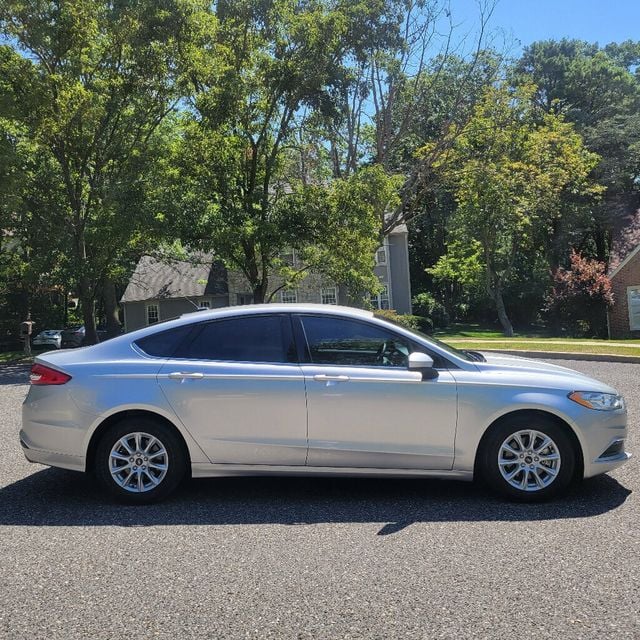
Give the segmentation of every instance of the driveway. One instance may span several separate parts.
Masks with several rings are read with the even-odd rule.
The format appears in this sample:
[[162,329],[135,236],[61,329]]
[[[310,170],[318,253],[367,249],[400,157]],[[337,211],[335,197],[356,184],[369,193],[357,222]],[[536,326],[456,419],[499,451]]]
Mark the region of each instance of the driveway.
[[[588,481],[559,502],[532,506],[504,503],[469,483],[418,480],[320,479],[211,479],[190,482],[168,502],[144,508],[122,507],[108,502],[83,475],[28,464],[17,443],[20,404],[26,392],[26,370],[16,367],[0,371],[0,626],[0,638],[34,638],[240,638],[635,638],[640,638],[640,482],[637,457],[615,473]],[[621,390],[628,399],[631,421],[630,449],[640,454],[638,427],[640,412],[640,365],[555,361],[599,378]]]

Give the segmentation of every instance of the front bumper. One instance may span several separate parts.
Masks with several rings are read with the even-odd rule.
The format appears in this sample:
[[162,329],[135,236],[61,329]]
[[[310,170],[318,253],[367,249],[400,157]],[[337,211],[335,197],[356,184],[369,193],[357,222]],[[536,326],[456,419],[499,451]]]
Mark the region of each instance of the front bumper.
[[[632,458],[632,454],[623,450],[611,456],[601,456],[593,461],[590,466],[589,474],[587,474],[586,464],[584,477],[589,478],[616,469]],[[624,445],[624,440],[620,439],[622,442]]]
[[584,462],[584,477],[587,478],[611,471],[621,466],[631,458],[631,454],[624,449],[625,441],[628,435],[626,410],[607,412],[600,412],[584,408],[579,422],[583,448]]

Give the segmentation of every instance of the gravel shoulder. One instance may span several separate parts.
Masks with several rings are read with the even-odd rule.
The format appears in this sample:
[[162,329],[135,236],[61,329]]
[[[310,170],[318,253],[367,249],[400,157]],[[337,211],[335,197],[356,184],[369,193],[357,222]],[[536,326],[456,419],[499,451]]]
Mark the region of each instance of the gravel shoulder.
[[[587,481],[563,499],[544,505],[505,504],[472,484],[421,480],[242,478],[191,481],[166,503],[140,508],[113,505],[82,475],[28,464],[17,443],[21,402],[26,392],[27,368],[0,369],[0,450],[4,453],[0,471],[0,638],[123,638],[138,637],[285,638],[634,638],[640,637],[640,485],[637,456],[615,473]],[[639,452],[640,365],[553,360],[611,384],[628,398],[631,424],[630,450]]]

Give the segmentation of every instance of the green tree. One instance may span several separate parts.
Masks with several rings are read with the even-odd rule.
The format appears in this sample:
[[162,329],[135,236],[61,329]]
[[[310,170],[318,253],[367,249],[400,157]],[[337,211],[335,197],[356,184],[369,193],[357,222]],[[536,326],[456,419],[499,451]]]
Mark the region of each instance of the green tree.
[[199,77],[190,110],[183,119],[183,136],[174,145],[175,169],[169,167],[167,186],[167,215],[187,245],[212,251],[230,267],[243,272],[258,303],[272,295],[271,279],[277,274],[290,284],[305,274],[291,272],[279,257],[288,246],[299,250],[307,268],[334,273],[339,281],[346,279],[354,288],[375,287],[371,274],[379,227],[370,223],[372,206],[379,217],[395,194],[387,188],[391,182],[380,173],[364,172],[332,185],[308,176],[307,171],[292,172],[292,163],[308,114],[332,110],[332,92],[343,80],[343,61],[362,50],[387,8],[383,2],[336,3],[323,1],[273,0],[257,3],[246,0],[228,0],[216,4],[218,28],[209,73]]
[[599,154],[600,160],[594,171],[595,178],[606,187],[602,203],[584,218],[582,237],[565,239],[563,263],[567,261],[566,248],[571,245],[582,247],[602,260],[607,259],[608,247],[617,212],[634,209],[640,181],[640,85],[637,65],[640,58],[640,44],[629,41],[621,44],[610,44],[603,48],[580,40],[539,41],[526,48],[521,58],[516,64],[512,74],[516,82],[533,82],[536,86],[535,101],[545,112],[563,115],[567,121],[574,123],[587,148]]
[[[589,174],[597,161],[597,156],[587,151],[572,126],[555,114],[539,114],[532,101],[533,87],[525,87],[512,90],[505,85],[486,89],[482,102],[476,105],[472,119],[456,139],[454,146],[446,161],[439,164],[438,169],[454,188],[458,208],[451,222],[452,237],[466,243],[478,243],[484,268],[486,290],[493,302],[506,336],[513,336],[513,328],[505,305],[504,292],[511,281],[518,256],[523,253],[534,254],[542,249],[539,243],[540,234],[561,211],[557,205],[569,194],[595,197],[600,189],[589,181]],[[428,147],[421,153],[430,153]]]
[[199,73],[199,56],[216,25],[206,2],[198,0],[171,0],[118,3],[84,0],[54,3],[43,0],[7,0],[0,5],[0,31],[8,43],[0,47],[0,69],[5,97],[14,107],[16,121],[27,130],[29,139],[42,155],[53,160],[64,197],[60,210],[73,279],[81,302],[88,342],[96,340],[94,305],[100,288],[124,248],[145,223],[138,212],[124,205],[123,193],[144,178],[139,171],[155,131],[185,93],[188,80]]

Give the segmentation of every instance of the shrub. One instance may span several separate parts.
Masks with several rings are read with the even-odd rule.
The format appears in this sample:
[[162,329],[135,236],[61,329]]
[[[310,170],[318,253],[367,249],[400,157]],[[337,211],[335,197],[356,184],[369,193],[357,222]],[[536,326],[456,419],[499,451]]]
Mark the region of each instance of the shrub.
[[428,320],[432,330],[435,327],[440,328],[444,328],[448,326],[450,321],[450,317],[443,304],[436,300],[434,296],[426,291],[415,295],[412,301],[414,312],[419,316]]
[[412,330],[422,330],[420,324],[423,319],[415,315],[405,314],[399,314],[394,310],[390,310],[383,309],[381,310],[376,310],[374,313],[375,316],[385,320]]
[[574,335],[601,336],[606,335],[605,310],[614,303],[611,282],[606,273],[606,265],[602,262],[587,258],[572,250],[569,269],[558,268],[553,275],[553,288],[547,299],[545,310],[554,314],[561,327]]

